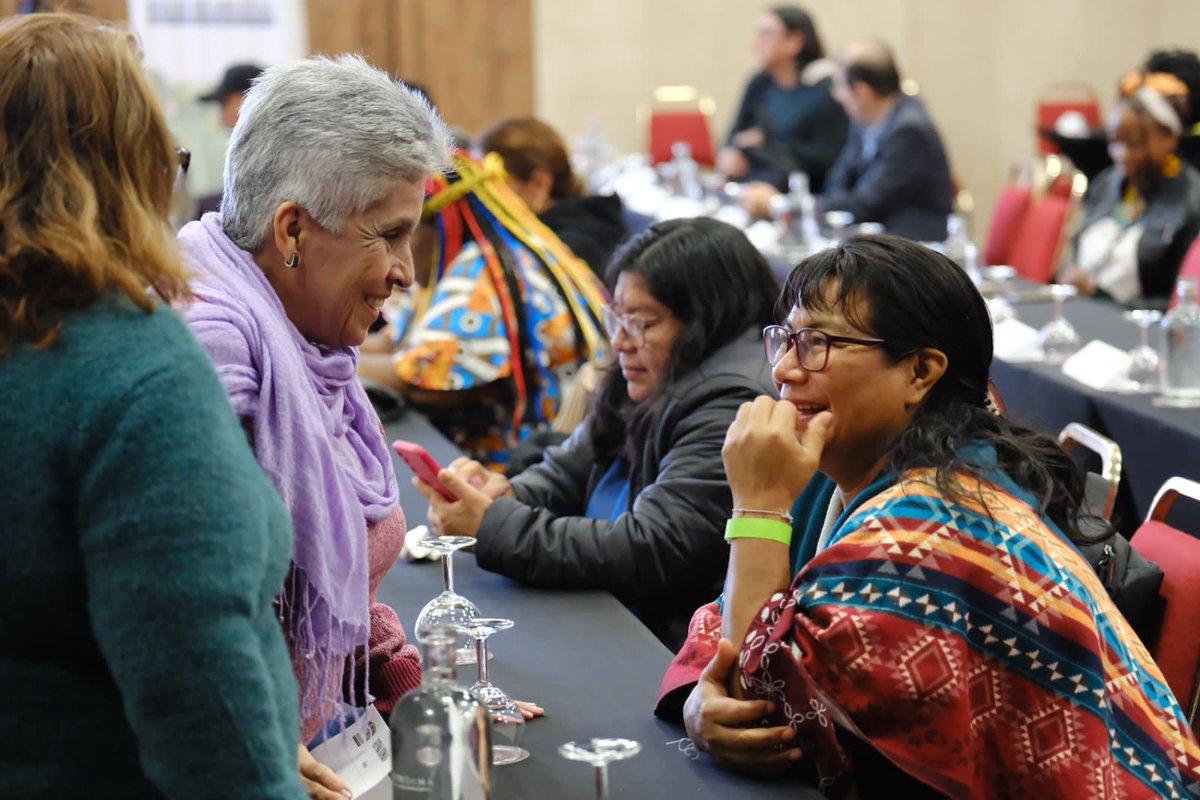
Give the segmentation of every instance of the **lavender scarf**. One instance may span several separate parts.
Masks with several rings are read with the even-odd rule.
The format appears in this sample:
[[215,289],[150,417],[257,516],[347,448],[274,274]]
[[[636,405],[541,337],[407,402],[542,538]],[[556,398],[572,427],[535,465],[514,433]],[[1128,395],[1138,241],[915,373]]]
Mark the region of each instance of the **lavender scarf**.
[[254,260],[224,234],[219,215],[210,213],[180,231],[179,242],[185,262],[195,274],[191,287],[196,299],[185,311],[188,324],[213,361],[235,412],[253,423],[253,446],[257,460],[277,488],[291,514],[295,536],[292,576],[280,597],[284,624],[297,659],[309,662],[301,692],[301,710],[306,720],[318,713],[324,719],[340,699],[344,664],[354,668],[356,649],[367,647],[370,627],[367,523],[385,519],[397,508],[398,487],[379,422],[357,377],[357,348],[325,349],[306,341],[287,316],[281,301]]

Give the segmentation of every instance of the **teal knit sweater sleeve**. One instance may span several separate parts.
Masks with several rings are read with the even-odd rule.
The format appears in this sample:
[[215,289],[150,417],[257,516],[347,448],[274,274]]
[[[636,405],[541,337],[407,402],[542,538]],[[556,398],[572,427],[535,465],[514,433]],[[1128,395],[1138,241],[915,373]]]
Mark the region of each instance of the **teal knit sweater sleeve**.
[[290,549],[290,523],[281,502],[257,466],[208,360],[171,311],[156,312],[168,358],[158,359],[93,416],[75,444],[77,487],[76,525],[92,632],[118,689],[146,777],[167,797],[305,798],[295,769],[299,733],[296,686],[272,601],[282,584]]

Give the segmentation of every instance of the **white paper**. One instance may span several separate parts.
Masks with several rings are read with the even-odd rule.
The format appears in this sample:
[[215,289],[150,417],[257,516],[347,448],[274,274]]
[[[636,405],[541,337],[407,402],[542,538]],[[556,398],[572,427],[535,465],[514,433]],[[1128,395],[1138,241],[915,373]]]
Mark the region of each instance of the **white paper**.
[[311,751],[314,758],[336,772],[357,798],[369,791],[388,776],[391,769],[390,736],[389,729],[376,708],[372,705],[365,714],[340,733],[319,745]]
[[761,219],[751,224],[745,231],[747,237],[756,248],[764,253],[768,252],[773,253],[777,252],[779,248],[779,229],[772,223]]
[[409,561],[429,560],[433,558],[432,550],[424,546],[423,541],[430,533],[426,525],[419,525],[406,531],[405,538],[401,553],[402,557]]
[[1044,357],[1039,343],[1038,331],[1032,327],[1014,318],[1010,318],[994,324],[994,356],[1011,363],[1039,361]]
[[1090,388],[1100,391],[1117,391],[1125,388],[1128,381],[1128,373],[1131,360],[1127,352],[1099,340],[1092,340],[1066,360],[1062,367],[1064,374]]

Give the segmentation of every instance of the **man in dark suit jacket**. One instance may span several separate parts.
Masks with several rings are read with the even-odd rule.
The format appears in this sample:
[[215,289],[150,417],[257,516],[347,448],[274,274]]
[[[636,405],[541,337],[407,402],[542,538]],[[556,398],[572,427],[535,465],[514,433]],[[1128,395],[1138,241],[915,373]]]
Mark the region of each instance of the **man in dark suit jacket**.
[[920,100],[900,93],[900,78],[892,53],[883,43],[867,41],[849,45],[839,57],[833,80],[833,93],[853,122],[849,139],[826,178],[825,192],[819,200],[820,211],[843,210],[853,213],[857,222],[879,222],[890,233],[921,241],[942,241],[947,235],[946,221],[952,210],[954,192],[947,157],[938,132]]

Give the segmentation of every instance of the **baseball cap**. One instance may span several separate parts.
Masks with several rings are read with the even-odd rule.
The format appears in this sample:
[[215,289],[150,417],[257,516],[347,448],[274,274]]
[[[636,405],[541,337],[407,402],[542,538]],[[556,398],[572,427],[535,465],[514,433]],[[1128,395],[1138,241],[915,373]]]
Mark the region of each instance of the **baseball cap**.
[[202,102],[219,101],[230,95],[246,92],[251,87],[252,81],[263,73],[263,68],[254,64],[237,64],[229,67],[225,72],[216,88],[197,99]]

